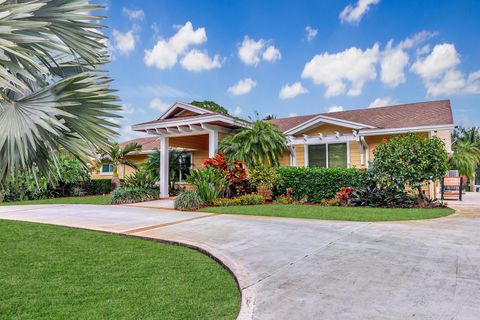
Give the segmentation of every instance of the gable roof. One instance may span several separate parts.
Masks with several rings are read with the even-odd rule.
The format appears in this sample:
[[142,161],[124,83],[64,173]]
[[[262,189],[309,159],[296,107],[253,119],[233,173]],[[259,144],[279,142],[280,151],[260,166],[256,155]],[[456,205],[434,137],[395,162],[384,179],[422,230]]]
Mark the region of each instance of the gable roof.
[[143,153],[151,151],[155,149],[158,149],[160,144],[159,139],[161,138],[157,137],[147,137],[143,138],[139,138],[126,141],[119,143],[120,148],[124,148],[126,144],[132,143],[136,143],[142,146],[141,154],[142,153]]
[[422,102],[382,107],[344,111],[338,112],[324,113],[293,117],[276,119],[270,120],[269,122],[277,125],[282,132],[290,131],[306,122],[322,116],[367,125],[376,129],[391,129],[417,127],[424,127],[444,125],[454,125],[450,104],[450,100],[440,100],[436,101]]

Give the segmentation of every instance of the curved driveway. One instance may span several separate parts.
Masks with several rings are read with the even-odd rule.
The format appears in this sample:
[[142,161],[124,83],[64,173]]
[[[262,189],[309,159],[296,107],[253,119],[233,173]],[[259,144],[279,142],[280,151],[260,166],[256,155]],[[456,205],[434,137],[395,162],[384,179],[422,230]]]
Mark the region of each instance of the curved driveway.
[[118,206],[64,205],[38,206],[0,207],[0,219],[11,219],[63,225],[180,242],[197,246],[210,252],[225,263],[237,276],[243,295],[242,310],[239,318],[246,319],[469,319],[478,319],[480,312],[480,212],[464,212],[445,218],[419,221],[378,223],[346,222],[189,213],[180,213],[176,211]]

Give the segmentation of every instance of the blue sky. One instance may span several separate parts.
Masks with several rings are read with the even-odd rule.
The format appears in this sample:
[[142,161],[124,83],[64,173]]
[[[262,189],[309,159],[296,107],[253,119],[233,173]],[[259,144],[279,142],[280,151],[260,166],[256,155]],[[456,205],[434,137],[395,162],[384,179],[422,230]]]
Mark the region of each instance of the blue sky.
[[167,106],[176,101],[213,100],[229,109],[231,113],[243,117],[252,116],[256,110],[262,115],[274,114],[280,117],[343,110],[430,100],[451,99],[456,124],[480,125],[480,44],[477,39],[480,32],[480,1],[388,1],[384,0],[308,1],[161,1],[157,0],[129,1],[106,1],[105,22],[113,61],[107,66],[124,108],[120,140],[138,137],[128,126],[132,124],[157,118]]

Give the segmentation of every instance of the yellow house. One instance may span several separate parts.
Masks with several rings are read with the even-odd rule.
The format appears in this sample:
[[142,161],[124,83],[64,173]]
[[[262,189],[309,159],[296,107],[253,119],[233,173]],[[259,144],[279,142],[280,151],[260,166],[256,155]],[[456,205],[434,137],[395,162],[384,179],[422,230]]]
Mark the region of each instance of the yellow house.
[[[288,148],[281,158],[281,166],[327,167],[354,167],[361,168],[368,167],[369,161],[373,160],[375,147],[391,136],[413,132],[418,132],[426,137],[437,136],[443,139],[447,151],[451,152],[451,133],[455,126],[454,124],[449,100],[442,100],[373,108],[299,116],[270,120],[274,124],[286,135]],[[133,130],[153,135],[154,137],[138,139],[125,142],[123,144],[134,141],[144,146],[142,152],[129,156],[139,163],[146,161],[147,155],[157,149],[161,151],[160,186],[161,196],[168,197],[169,148],[184,149],[188,155],[182,161],[190,163],[192,168],[199,167],[207,159],[215,155],[220,140],[237,128],[249,126],[249,122],[231,116],[218,113],[185,103],[178,102],[173,105],[158,119],[133,126]],[[112,169],[106,165],[95,177],[108,177]],[[131,173],[131,168],[120,168],[120,178]],[[429,194],[434,193],[431,185]]]

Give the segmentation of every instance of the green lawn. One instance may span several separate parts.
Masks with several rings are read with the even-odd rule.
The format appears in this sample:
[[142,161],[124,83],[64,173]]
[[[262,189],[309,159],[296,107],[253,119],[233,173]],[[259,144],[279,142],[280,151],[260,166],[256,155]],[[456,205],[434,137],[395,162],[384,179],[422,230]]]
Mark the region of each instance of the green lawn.
[[82,197],[72,197],[58,198],[48,199],[34,200],[11,202],[4,202],[0,203],[0,206],[23,205],[49,204],[89,204],[104,205],[109,204],[110,196],[84,196]]
[[230,273],[210,258],[194,250],[178,246],[90,231],[38,224],[0,220],[0,318],[5,319],[235,319],[240,309],[240,295],[234,279]]
[[302,205],[291,205],[274,204],[270,205],[236,206],[224,207],[210,207],[199,210],[205,212],[231,214],[284,217],[332,220],[361,221],[386,221],[407,220],[426,219],[447,216],[455,211],[449,208],[433,209],[420,209],[380,208],[358,207],[340,207],[324,206]]

